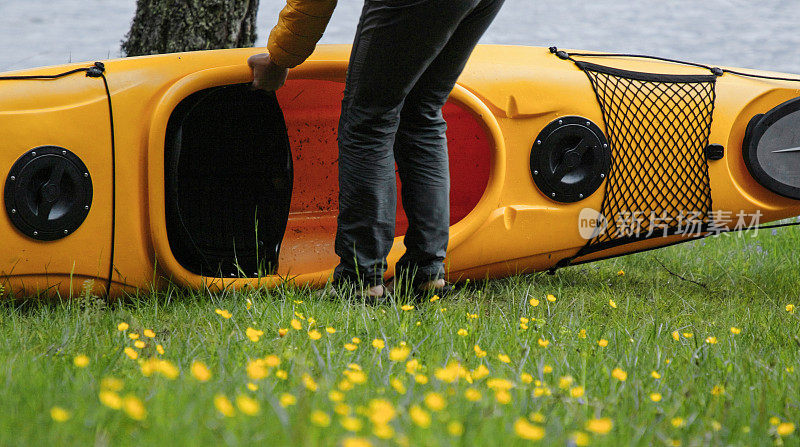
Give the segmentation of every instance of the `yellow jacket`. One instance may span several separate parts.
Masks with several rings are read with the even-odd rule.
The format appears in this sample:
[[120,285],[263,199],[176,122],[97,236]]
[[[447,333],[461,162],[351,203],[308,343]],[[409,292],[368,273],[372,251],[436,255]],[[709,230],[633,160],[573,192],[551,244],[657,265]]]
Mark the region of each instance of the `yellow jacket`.
[[287,0],[287,4],[280,14],[278,23],[272,30],[269,37],[267,48],[270,55],[270,59],[278,65],[287,68],[295,67],[304,61],[310,56],[323,33],[337,4],[337,0]]

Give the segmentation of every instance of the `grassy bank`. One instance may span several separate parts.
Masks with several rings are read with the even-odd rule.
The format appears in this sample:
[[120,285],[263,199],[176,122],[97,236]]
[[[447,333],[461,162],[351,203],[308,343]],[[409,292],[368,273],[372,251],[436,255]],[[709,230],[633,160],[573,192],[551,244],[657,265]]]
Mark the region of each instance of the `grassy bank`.
[[177,290],[128,297],[124,302],[107,303],[93,297],[57,304],[7,302],[0,305],[1,444],[203,445],[525,445],[536,442],[560,445],[798,445],[800,317],[788,304],[800,305],[797,255],[800,248],[800,230],[783,230],[725,236],[563,270],[554,276],[534,275],[461,285],[455,297],[405,306],[394,301],[378,306],[319,297],[302,290],[284,289],[210,295]]

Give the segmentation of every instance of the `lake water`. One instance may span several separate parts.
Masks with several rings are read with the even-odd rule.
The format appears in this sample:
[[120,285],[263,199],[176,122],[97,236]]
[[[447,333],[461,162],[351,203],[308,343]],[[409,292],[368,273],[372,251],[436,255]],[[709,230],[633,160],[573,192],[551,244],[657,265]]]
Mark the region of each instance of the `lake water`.
[[[800,73],[800,31],[800,3],[796,0],[610,0],[561,0],[557,1],[507,0],[503,10],[482,41],[488,43],[565,47],[595,50],[644,53],[715,64]],[[135,7],[134,0],[0,0],[0,71],[116,57],[120,55],[119,44],[128,30]],[[322,43],[351,43],[363,0],[341,0]],[[262,46],[283,4],[284,0],[261,0],[258,21],[260,32],[258,44]]]

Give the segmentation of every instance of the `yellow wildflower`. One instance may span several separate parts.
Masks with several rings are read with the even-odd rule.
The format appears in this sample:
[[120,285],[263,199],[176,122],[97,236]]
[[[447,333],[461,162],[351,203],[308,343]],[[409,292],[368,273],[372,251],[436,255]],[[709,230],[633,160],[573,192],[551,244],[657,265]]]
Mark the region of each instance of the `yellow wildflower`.
[[533,307],[537,307],[540,303],[540,301],[539,300],[535,298],[531,298],[529,301],[529,304]]
[[548,365],[544,365],[542,369],[542,373],[545,374],[549,374],[553,372],[553,370],[552,366]]
[[676,428],[679,428],[685,426],[685,421],[683,418],[679,417],[675,417],[671,419],[671,425]]
[[71,418],[71,413],[67,410],[63,408],[58,406],[51,407],[50,414],[52,419],[57,422],[65,422]]
[[289,393],[284,393],[280,395],[279,401],[280,405],[285,408],[292,405],[295,405],[297,401],[295,396]]
[[146,345],[146,344],[144,341],[138,340],[134,342],[134,346],[139,349],[143,349]]
[[431,418],[428,412],[423,409],[417,405],[413,405],[409,410],[409,415],[412,419],[413,423],[422,428],[428,428],[431,423]]
[[391,361],[398,362],[405,361],[410,353],[410,348],[403,346],[395,347],[390,350],[389,357]]
[[491,378],[486,383],[487,387],[494,390],[507,390],[513,387],[513,383],[508,380],[500,378]]
[[585,391],[583,386],[577,386],[570,389],[570,395],[574,398],[578,398],[583,396]]
[[447,426],[447,430],[450,435],[453,436],[459,436],[463,435],[464,431],[464,427],[462,423],[458,421],[450,421]]
[[372,346],[376,349],[381,350],[385,347],[385,343],[383,339],[374,339],[372,342]]
[[110,408],[115,409],[120,409],[122,405],[122,399],[115,391],[104,390],[99,393],[99,399],[102,404]]
[[584,339],[588,338],[587,337],[587,333],[585,329],[581,329],[579,332],[579,338]]
[[433,297],[431,297],[429,301],[432,302],[438,301],[441,298],[437,295],[433,295]]
[[520,374],[520,379],[523,383],[528,384],[532,383],[533,381],[534,380],[532,375],[524,372]]
[[165,351],[162,345],[161,344],[157,344],[156,346],[156,350],[158,353],[163,355]]
[[357,345],[350,343],[346,343],[344,346],[345,349],[349,351],[353,351],[357,349]]
[[609,342],[605,339],[601,339],[596,343],[601,347],[607,347]]
[[252,299],[247,298],[246,301],[246,309],[249,310],[252,308],[253,304],[254,303],[250,300]]
[[363,426],[363,422],[359,419],[355,417],[351,416],[344,416],[340,421],[340,423],[345,430],[353,432],[357,432],[361,430]]
[[653,377],[655,379],[660,379],[661,377],[660,373],[656,372],[658,371],[653,370],[651,373],[651,377]]
[[468,331],[466,330],[467,329],[461,328],[457,331],[457,335],[462,336],[460,337],[465,337],[468,335]]
[[281,338],[285,336],[288,332],[288,329],[286,328],[279,328],[278,330],[278,334]]
[[539,346],[546,348],[549,344],[550,342],[541,338],[539,338],[538,341]]
[[735,335],[737,335],[741,333],[741,329],[736,327],[731,327],[730,330],[731,333]]
[[427,376],[422,374],[416,374],[414,378],[416,382],[423,385],[427,384],[429,380]]
[[712,395],[717,396],[725,394],[725,389],[723,385],[716,385],[712,388],[711,393]]
[[680,335],[678,331],[676,330],[671,333],[672,337],[675,341],[679,341],[680,339]]
[[120,331],[124,331],[128,329],[129,328],[129,324],[125,322],[120,322],[117,326],[117,330]]
[[313,340],[318,340],[320,339],[322,335],[318,330],[314,329],[308,332],[309,339],[310,338]]
[[246,330],[246,336],[253,342],[258,342],[261,336],[263,336],[264,332],[260,330],[255,329],[249,326]]
[[216,310],[215,308],[215,313],[226,319],[230,319],[232,316],[232,315],[229,311],[217,308]]
[[617,305],[613,299],[609,299],[609,306],[615,309],[617,308]]
[[495,392],[495,398],[497,402],[503,405],[505,405],[511,402],[512,398],[510,393],[506,390],[499,390]]
[[[361,343],[361,339],[357,337],[353,337],[351,341],[355,344],[359,344]],[[405,342],[401,342],[401,345],[405,346]]]
[[246,370],[248,377],[252,380],[259,380],[264,378],[269,375],[269,371],[267,367],[267,362],[263,359],[256,359],[248,361],[247,365]]
[[691,338],[693,337],[693,333],[689,332],[683,332],[682,335],[686,338]]
[[328,398],[333,402],[340,402],[344,400],[345,395],[341,391],[335,390],[331,390],[328,394]]
[[138,333],[131,333],[127,335],[129,336],[128,337],[133,340],[136,340],[140,337]]
[[274,367],[279,366],[281,362],[280,358],[276,355],[272,354],[265,356],[263,360],[265,365],[269,367]]
[[769,420],[770,425],[775,426],[780,425],[778,424],[782,421],[776,416],[771,416]]
[[788,304],[785,306],[785,310],[791,314],[794,314],[796,310],[796,308],[794,304]]
[[581,431],[573,432],[572,439],[573,443],[578,447],[585,447],[589,445],[590,441],[589,435],[586,433]]
[[605,418],[591,419],[586,424],[586,429],[591,432],[604,435],[610,432],[613,427],[613,421],[609,418]]
[[336,329],[332,327],[328,326],[330,327],[326,327],[326,329],[325,329],[327,333],[332,334],[336,333]]
[[354,371],[346,370],[343,373],[351,383],[360,384],[366,383],[367,379],[366,374],[362,371],[358,370]]
[[790,435],[795,431],[795,424],[790,422],[784,422],[780,424],[779,424],[776,429],[777,434],[783,437]]
[[292,319],[290,322],[290,326],[294,329],[299,331],[300,330],[302,329],[302,325],[300,321],[296,319]]
[[619,368],[615,368],[612,372],[612,377],[613,377],[620,381],[626,381],[627,379],[627,373],[623,370]]
[[464,394],[467,400],[474,402],[478,401],[480,400],[482,396],[480,391],[474,388],[468,388],[465,392]]
[[217,394],[214,398],[214,406],[223,416],[230,417],[234,416],[235,412],[233,405],[227,397],[221,394]]
[[257,391],[259,387],[258,386],[258,385],[252,382],[248,382],[246,386],[250,391]]
[[138,358],[139,353],[132,348],[130,347],[124,347],[124,352],[130,359],[135,360]]
[[352,438],[347,438],[342,441],[342,447],[372,447],[372,443],[368,440],[363,438],[354,438],[350,437]]
[[275,376],[280,379],[282,380],[286,380],[288,378],[288,374],[285,370],[281,369],[280,369],[275,372]]
[[442,395],[436,392],[428,392],[424,398],[424,402],[427,407],[433,411],[440,411],[446,407],[446,401]]
[[89,365],[90,361],[90,360],[86,355],[80,354],[76,356],[75,356],[73,360],[73,364],[77,367],[80,368],[84,368]]
[[397,378],[393,378],[390,380],[390,384],[395,391],[399,394],[404,395],[406,392],[406,388],[402,381]]
[[559,378],[559,388],[563,389],[567,389],[568,388],[574,383],[574,379],[572,376],[568,375]]
[[487,354],[487,352],[483,350],[482,350],[480,346],[476,344],[473,349],[477,357],[480,358],[485,357]]
[[310,415],[310,419],[311,423],[317,426],[322,427],[329,427],[331,420],[330,415],[320,410],[313,410]]
[[508,355],[504,354],[499,354],[498,357],[498,359],[502,362],[507,364],[510,363],[510,358]]
[[238,395],[236,400],[236,404],[239,410],[244,414],[252,416],[258,414],[260,411],[260,405],[255,399],[243,394]]
[[145,329],[143,332],[144,336],[148,338],[154,338],[156,335],[154,331],[150,329]]
[[413,305],[405,304],[406,305],[402,305],[401,308],[404,311],[409,311],[414,309],[414,307]]
[[715,344],[718,342],[717,338],[713,336],[710,336],[705,339],[705,341],[706,343],[711,344]]
[[126,415],[131,418],[135,420],[143,420],[147,417],[147,412],[141,400],[136,397],[132,395],[127,395],[123,400],[122,404],[122,408]]
[[546,297],[547,301],[551,302],[555,302],[556,301],[556,297],[553,295],[552,294],[548,294]]
[[212,375],[210,371],[207,367],[203,362],[196,361],[191,364],[190,370],[193,377],[197,380],[201,382],[205,382],[209,380]]
[[392,403],[385,399],[372,399],[369,403],[368,409],[370,421],[376,425],[385,425],[395,418],[397,413]]
[[531,440],[535,441],[540,440],[545,436],[545,429],[539,426],[529,423],[526,419],[522,418],[518,418],[514,424],[514,430],[515,434],[519,437],[527,440]]
[[654,402],[659,402],[662,400],[662,396],[660,393],[656,392],[649,394],[650,399]]

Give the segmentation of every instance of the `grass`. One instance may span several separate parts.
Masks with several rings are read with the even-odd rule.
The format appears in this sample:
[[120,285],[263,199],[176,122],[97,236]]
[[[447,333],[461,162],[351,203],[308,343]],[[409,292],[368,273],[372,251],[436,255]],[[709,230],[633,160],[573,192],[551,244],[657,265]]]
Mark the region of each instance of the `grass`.
[[[402,309],[400,302],[380,305],[316,298],[308,291],[287,288],[215,294],[174,289],[131,296],[114,304],[89,296],[62,303],[4,301],[0,306],[0,444],[5,445],[368,445],[526,445],[534,443],[565,445],[798,445],[794,424],[800,420],[799,314],[787,311],[787,304],[799,304],[800,273],[796,263],[800,230],[791,228],[721,237],[561,270],[554,276],[541,274],[460,285],[457,296]],[[134,332],[147,346],[134,348]],[[375,348],[372,340],[381,340],[385,348]],[[145,336],[145,328],[155,332],[155,338]],[[131,360],[124,349],[139,355]]]

